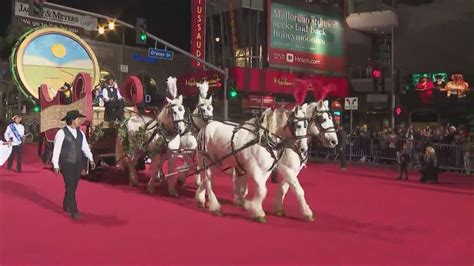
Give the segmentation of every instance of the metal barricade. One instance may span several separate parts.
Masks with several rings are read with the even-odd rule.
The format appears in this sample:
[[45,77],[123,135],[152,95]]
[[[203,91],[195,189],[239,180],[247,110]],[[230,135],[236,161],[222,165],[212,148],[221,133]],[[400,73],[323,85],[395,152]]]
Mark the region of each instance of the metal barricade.
[[[348,139],[345,149],[346,158],[350,161],[354,161],[380,163],[387,163],[398,162],[400,153],[405,142],[411,158],[411,165],[419,169],[424,161],[425,150],[428,145],[432,146],[436,152],[438,167],[445,170],[450,170],[467,173],[467,174],[474,173],[474,145],[470,144],[462,145],[455,145],[417,140],[396,139],[384,138],[370,138],[366,136],[353,136]],[[323,159],[338,159],[339,153],[337,148],[327,148],[314,142],[311,156]]]

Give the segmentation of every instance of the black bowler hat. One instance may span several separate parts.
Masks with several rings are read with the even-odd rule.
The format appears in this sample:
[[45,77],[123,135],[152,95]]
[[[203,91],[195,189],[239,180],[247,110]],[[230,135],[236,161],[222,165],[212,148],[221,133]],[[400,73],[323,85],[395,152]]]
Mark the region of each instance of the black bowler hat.
[[87,117],[83,115],[77,110],[70,110],[72,111],[68,111],[65,117],[62,118],[61,121],[72,120],[73,120],[79,117]]

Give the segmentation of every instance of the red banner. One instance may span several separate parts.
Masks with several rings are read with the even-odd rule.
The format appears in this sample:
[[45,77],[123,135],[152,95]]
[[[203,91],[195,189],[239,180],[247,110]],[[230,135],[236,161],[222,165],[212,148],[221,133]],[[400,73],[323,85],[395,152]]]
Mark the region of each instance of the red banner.
[[[192,24],[191,49],[191,53],[197,57],[205,60],[205,39],[206,35],[205,31],[206,25],[206,0],[191,0]],[[203,69],[204,65],[197,61],[193,60],[192,65],[194,68]]]

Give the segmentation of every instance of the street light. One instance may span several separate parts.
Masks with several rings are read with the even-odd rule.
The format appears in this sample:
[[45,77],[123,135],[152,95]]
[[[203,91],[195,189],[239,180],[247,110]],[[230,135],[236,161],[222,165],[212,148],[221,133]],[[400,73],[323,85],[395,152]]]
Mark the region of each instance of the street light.
[[220,37],[216,37],[215,40],[216,42],[220,42]]
[[103,26],[99,26],[98,31],[99,34],[102,35],[105,33],[105,28]]
[[108,29],[110,30],[114,30],[115,28],[115,22],[114,21],[110,21],[108,24]]

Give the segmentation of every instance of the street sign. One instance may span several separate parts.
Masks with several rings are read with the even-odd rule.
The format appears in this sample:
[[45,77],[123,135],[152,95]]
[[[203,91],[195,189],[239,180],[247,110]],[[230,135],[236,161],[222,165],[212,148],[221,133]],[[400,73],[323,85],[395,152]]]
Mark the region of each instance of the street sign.
[[128,73],[128,65],[120,65],[120,72],[123,73]]
[[344,101],[344,109],[347,110],[357,110],[358,108],[358,98],[356,97],[346,97]]
[[172,51],[161,49],[149,48],[148,51],[148,56],[150,57],[154,57],[159,59],[168,60],[173,60],[174,52]]

